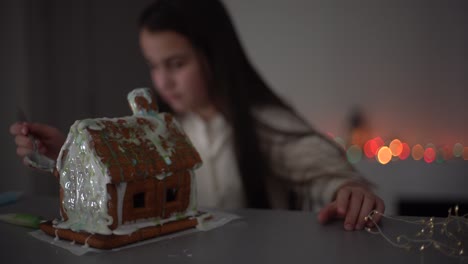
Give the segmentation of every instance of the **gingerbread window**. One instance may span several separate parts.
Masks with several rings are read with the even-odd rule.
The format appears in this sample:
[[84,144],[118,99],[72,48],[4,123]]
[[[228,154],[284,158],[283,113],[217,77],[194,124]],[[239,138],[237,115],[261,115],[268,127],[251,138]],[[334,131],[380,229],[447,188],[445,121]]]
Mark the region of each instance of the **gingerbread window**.
[[183,212],[187,207],[189,202],[190,188],[190,173],[186,171],[180,171],[168,177],[161,181],[158,187],[160,194],[160,198],[162,201],[162,211],[163,217],[171,217],[175,213]]
[[156,179],[148,179],[142,181],[128,182],[124,198],[123,206],[122,211],[122,221],[123,223],[141,218],[158,217],[158,206],[156,196],[156,189],[155,187],[156,183]]
[[140,192],[133,195],[133,208],[145,208],[145,194],[144,192]]
[[166,190],[166,202],[168,203],[173,202],[178,200],[177,197],[178,192],[178,188],[169,188],[167,189]]

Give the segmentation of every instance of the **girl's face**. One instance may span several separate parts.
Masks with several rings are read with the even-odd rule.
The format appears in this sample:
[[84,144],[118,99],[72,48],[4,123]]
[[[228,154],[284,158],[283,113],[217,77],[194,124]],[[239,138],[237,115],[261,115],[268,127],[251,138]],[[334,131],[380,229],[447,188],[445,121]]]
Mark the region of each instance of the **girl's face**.
[[171,31],[151,32],[145,29],[140,32],[140,44],[143,55],[147,61],[150,68],[151,78],[154,86],[156,90],[165,102],[169,104],[175,112],[180,113],[191,111],[195,112],[203,108],[211,105],[208,95],[207,88],[206,68],[203,59],[187,39],[181,34]]

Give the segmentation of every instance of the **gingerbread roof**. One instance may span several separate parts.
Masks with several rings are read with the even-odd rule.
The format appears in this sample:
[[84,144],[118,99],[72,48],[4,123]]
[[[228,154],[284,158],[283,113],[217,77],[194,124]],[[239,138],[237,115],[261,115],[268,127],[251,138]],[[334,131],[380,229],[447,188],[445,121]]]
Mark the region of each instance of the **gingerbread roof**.
[[188,138],[171,115],[166,113],[158,113],[153,116],[133,116],[109,119],[109,118],[88,119],[80,121],[76,126],[78,132],[86,130],[89,134],[89,146],[107,169],[108,174],[112,183],[126,182],[155,177],[159,178],[167,176],[176,171],[194,169],[201,164],[201,158]]

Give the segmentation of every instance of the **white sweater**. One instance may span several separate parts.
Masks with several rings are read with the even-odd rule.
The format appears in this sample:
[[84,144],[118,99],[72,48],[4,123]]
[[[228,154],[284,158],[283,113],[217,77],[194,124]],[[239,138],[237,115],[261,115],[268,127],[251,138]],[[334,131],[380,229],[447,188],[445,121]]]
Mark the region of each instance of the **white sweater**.
[[[307,136],[291,139],[286,135],[259,129],[259,134],[262,141],[260,145],[267,154],[274,174],[266,180],[267,192],[272,207],[278,209],[288,209],[292,207],[304,210],[317,210],[331,201],[337,189],[343,184],[350,181],[368,182],[356,172],[352,166],[348,163],[337,145],[316,132],[288,112],[280,109],[264,109],[256,111],[255,115],[258,120],[276,129],[284,131],[307,131]],[[204,163],[196,172],[197,189],[199,206],[223,209],[233,209],[247,207],[246,199],[236,162],[233,148],[232,129],[222,116],[218,115],[207,123],[194,114],[187,114],[179,119],[183,128],[199,152]]]
[[198,206],[211,208],[230,209],[241,208],[246,207],[246,202],[240,175],[238,170],[232,145],[232,130],[225,120],[222,115],[218,115],[207,123],[194,114],[187,114],[181,119],[181,125],[200,154],[203,164],[200,168],[195,171],[196,175],[198,202]]

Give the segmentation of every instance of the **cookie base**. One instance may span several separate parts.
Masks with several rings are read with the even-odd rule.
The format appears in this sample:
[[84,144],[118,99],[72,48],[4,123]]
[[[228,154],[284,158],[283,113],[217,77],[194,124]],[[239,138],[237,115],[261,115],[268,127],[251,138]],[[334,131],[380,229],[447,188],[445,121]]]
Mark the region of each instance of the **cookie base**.
[[110,249],[115,248],[145,240],[168,234],[192,228],[198,224],[198,220],[195,218],[190,218],[166,223],[164,225],[145,227],[138,230],[128,235],[116,235],[114,234],[110,235],[92,234],[85,232],[76,232],[69,229],[60,229],[53,226],[52,221],[47,221],[40,224],[40,229],[51,236],[66,240],[73,241],[77,243],[100,249]]

